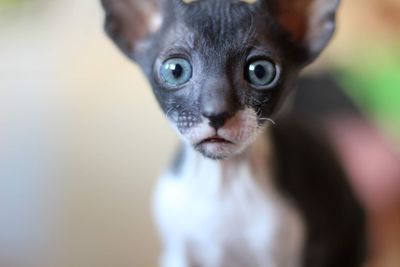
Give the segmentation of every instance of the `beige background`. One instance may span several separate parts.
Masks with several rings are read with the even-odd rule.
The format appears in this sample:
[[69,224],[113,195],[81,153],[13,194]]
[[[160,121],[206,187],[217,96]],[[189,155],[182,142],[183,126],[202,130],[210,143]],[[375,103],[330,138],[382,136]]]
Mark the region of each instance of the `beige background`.
[[152,188],[156,178],[166,164],[176,142],[175,137],[153,99],[150,89],[138,69],[124,58],[105,37],[101,29],[102,15],[98,1],[52,1],[49,6],[29,5],[19,11],[3,13],[0,28],[0,148],[0,267],[63,267],[156,266],[158,245],[149,210]]

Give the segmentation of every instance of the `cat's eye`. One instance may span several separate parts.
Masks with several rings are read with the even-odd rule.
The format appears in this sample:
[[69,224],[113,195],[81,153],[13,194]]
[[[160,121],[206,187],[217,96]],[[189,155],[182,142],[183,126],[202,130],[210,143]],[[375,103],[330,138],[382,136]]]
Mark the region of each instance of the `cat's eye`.
[[272,86],[275,83],[278,73],[276,65],[272,62],[268,60],[254,60],[256,61],[252,61],[247,65],[246,70],[245,77],[248,82],[254,86],[259,87],[263,87],[263,88]]
[[166,60],[162,65],[160,70],[160,74],[163,80],[163,81],[172,86],[179,86],[184,84],[188,82],[192,77],[192,66],[189,61],[183,58],[173,58]]

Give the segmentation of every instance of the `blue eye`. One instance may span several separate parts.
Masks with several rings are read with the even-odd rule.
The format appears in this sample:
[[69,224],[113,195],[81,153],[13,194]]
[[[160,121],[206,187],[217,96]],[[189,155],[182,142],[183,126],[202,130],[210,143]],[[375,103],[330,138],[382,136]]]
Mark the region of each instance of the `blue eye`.
[[247,65],[246,74],[246,78],[248,82],[255,86],[271,86],[276,80],[278,72],[277,71],[276,65],[270,61],[266,60],[256,60]]
[[181,58],[173,58],[166,60],[162,65],[160,71],[161,76],[164,81],[170,85],[175,86],[179,86],[184,84],[188,82],[192,77],[192,67],[189,61],[185,59]]

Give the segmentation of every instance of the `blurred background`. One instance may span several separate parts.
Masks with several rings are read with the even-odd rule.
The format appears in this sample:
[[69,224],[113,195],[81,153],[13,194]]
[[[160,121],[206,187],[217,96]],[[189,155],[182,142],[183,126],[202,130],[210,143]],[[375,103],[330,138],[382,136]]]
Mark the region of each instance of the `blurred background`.
[[[63,267],[156,266],[160,247],[150,213],[152,189],[157,178],[169,161],[177,140],[157,106],[146,81],[136,66],[123,57],[102,32],[102,12],[98,1],[60,0],[0,0],[0,267]],[[372,239],[370,267],[400,267],[400,156],[400,4],[400,0],[343,0],[339,21],[339,31],[334,41],[322,58],[307,71],[313,73],[329,69],[347,92],[368,116],[369,122],[357,123],[346,121],[347,128],[340,122],[331,124],[332,138],[337,144],[339,153],[348,164],[348,170],[369,210],[370,226]],[[355,141],[364,139],[370,146],[357,145]],[[358,155],[371,155],[357,164]],[[377,166],[367,169],[353,166]]]

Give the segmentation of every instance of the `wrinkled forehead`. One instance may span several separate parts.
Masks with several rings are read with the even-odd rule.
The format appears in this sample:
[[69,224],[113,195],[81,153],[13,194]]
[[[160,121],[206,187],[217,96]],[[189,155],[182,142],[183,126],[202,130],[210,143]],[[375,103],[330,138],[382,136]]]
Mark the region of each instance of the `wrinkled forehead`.
[[249,28],[252,23],[252,19],[253,15],[251,11],[251,6],[242,1],[222,0],[197,0],[185,6],[185,9],[182,15],[186,25],[192,29],[202,30],[204,34],[208,33],[224,35],[225,34],[232,34],[238,31],[242,31]]
[[214,49],[222,53],[226,50],[239,50],[247,44],[252,42],[255,38],[254,23],[254,12],[252,6],[245,1],[223,0],[200,0],[194,1],[185,0],[190,3],[181,7],[185,9],[178,13],[177,25],[182,24],[186,30],[176,31],[177,37],[184,39],[190,39],[190,43],[197,49],[205,49],[209,52]]

